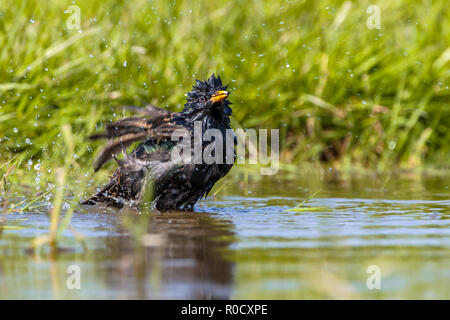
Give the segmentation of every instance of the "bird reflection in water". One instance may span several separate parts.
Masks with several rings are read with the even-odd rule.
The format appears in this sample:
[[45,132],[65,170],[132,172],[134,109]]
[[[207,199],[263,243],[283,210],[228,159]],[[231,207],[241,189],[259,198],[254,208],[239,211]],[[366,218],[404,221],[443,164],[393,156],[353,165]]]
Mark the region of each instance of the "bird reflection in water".
[[107,286],[119,293],[117,298],[156,299],[229,299],[230,295],[233,272],[233,263],[225,257],[234,236],[233,227],[230,221],[217,218],[214,214],[203,212],[175,212],[138,214],[130,210],[122,214],[117,220],[117,233],[106,238],[106,259],[110,260],[106,272]]

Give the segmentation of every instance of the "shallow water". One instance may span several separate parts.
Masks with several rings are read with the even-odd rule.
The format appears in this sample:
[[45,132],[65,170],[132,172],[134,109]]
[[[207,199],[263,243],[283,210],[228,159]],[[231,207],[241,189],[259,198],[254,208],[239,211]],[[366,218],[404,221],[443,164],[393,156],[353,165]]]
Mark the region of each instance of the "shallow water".
[[[376,176],[319,178],[315,176],[301,176],[293,178],[267,177],[250,177],[245,184],[239,174],[225,178],[226,186],[215,196],[202,201],[196,207],[196,213],[181,213],[139,214],[131,209],[118,212],[93,207],[87,213],[75,212],[72,218],[71,228],[64,231],[57,252],[49,252],[45,246],[35,253],[29,249],[32,239],[48,232],[49,220],[46,214],[34,212],[6,214],[6,227],[0,237],[0,298],[63,299],[67,298],[118,299],[200,299],[223,298],[251,299],[264,298],[278,299],[401,298],[450,299],[450,180],[448,176],[435,177],[418,176],[380,177]],[[72,265],[79,265],[81,289],[69,290],[66,284],[68,277],[67,268]],[[380,289],[369,289],[367,268],[373,265],[380,271]],[[317,195],[301,207],[316,208],[300,212],[284,211],[297,205],[309,195],[319,190]]]

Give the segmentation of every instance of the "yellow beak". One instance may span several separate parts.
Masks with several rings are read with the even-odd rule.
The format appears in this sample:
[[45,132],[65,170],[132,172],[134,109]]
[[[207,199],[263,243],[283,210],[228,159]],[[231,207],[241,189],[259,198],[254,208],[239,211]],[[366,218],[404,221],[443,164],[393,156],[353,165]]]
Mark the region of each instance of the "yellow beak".
[[210,99],[211,102],[214,103],[222,101],[227,98],[227,97],[229,94],[229,92],[221,90],[215,92]]

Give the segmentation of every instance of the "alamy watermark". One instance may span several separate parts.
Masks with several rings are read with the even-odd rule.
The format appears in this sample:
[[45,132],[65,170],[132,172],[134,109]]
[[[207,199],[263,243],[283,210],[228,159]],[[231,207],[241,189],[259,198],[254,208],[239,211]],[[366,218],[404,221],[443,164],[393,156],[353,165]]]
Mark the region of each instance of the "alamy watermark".
[[66,280],[66,286],[68,290],[80,290],[81,288],[81,270],[80,266],[76,265],[69,265],[66,270],[66,272],[68,276]]
[[71,14],[67,20],[66,21],[66,25],[69,30],[80,30],[81,28],[81,8],[76,5],[70,5],[65,11],[65,13],[67,13]]
[[366,13],[370,14],[366,22],[367,27],[370,29],[381,29],[381,18],[380,7],[377,5],[371,5],[367,8]]
[[379,266],[377,265],[371,265],[367,268],[366,272],[371,275],[367,278],[366,284],[368,289],[371,290],[377,289],[381,289],[381,270]]
[[171,160],[176,163],[211,164],[232,164],[236,161],[239,164],[246,164],[248,159],[248,164],[260,164],[264,166],[260,168],[261,175],[273,175],[277,173],[279,168],[279,129],[270,129],[270,154],[268,154],[268,140],[269,138],[267,129],[237,129],[233,131],[232,129],[226,129],[224,134],[218,129],[209,129],[202,131],[202,121],[194,121],[193,137],[189,131],[182,129],[175,130],[170,139],[179,143],[172,149]]

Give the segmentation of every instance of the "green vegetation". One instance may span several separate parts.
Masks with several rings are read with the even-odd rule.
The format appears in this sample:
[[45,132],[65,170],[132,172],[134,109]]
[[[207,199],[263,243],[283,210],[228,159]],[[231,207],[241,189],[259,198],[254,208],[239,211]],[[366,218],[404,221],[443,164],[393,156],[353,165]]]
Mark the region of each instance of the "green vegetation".
[[[149,103],[179,111],[184,103],[184,94],[197,78],[204,79],[215,71],[230,85],[234,110],[233,126],[260,128],[281,128],[282,162],[293,164],[324,161],[340,168],[360,168],[389,169],[395,165],[403,167],[431,166],[446,167],[450,152],[449,68],[450,64],[450,19],[446,1],[421,2],[393,1],[268,1],[74,1],[81,10],[81,30],[69,29],[65,23],[71,14],[64,11],[73,3],[68,1],[28,1],[6,0],[0,3],[0,174],[24,183],[36,177],[36,171],[31,169],[39,162],[41,177],[57,185],[54,168],[66,166],[67,149],[61,131],[62,125],[70,125],[73,136],[74,159],[70,167],[70,176],[88,180],[84,175],[90,167],[98,145],[85,140],[86,136],[102,128],[105,122],[124,117],[124,112],[118,106],[125,104],[142,105]],[[370,15],[365,9],[372,4],[381,6],[381,29],[368,29],[366,22]],[[110,173],[110,168],[95,178],[99,179]],[[7,186],[3,178],[0,187]]]

